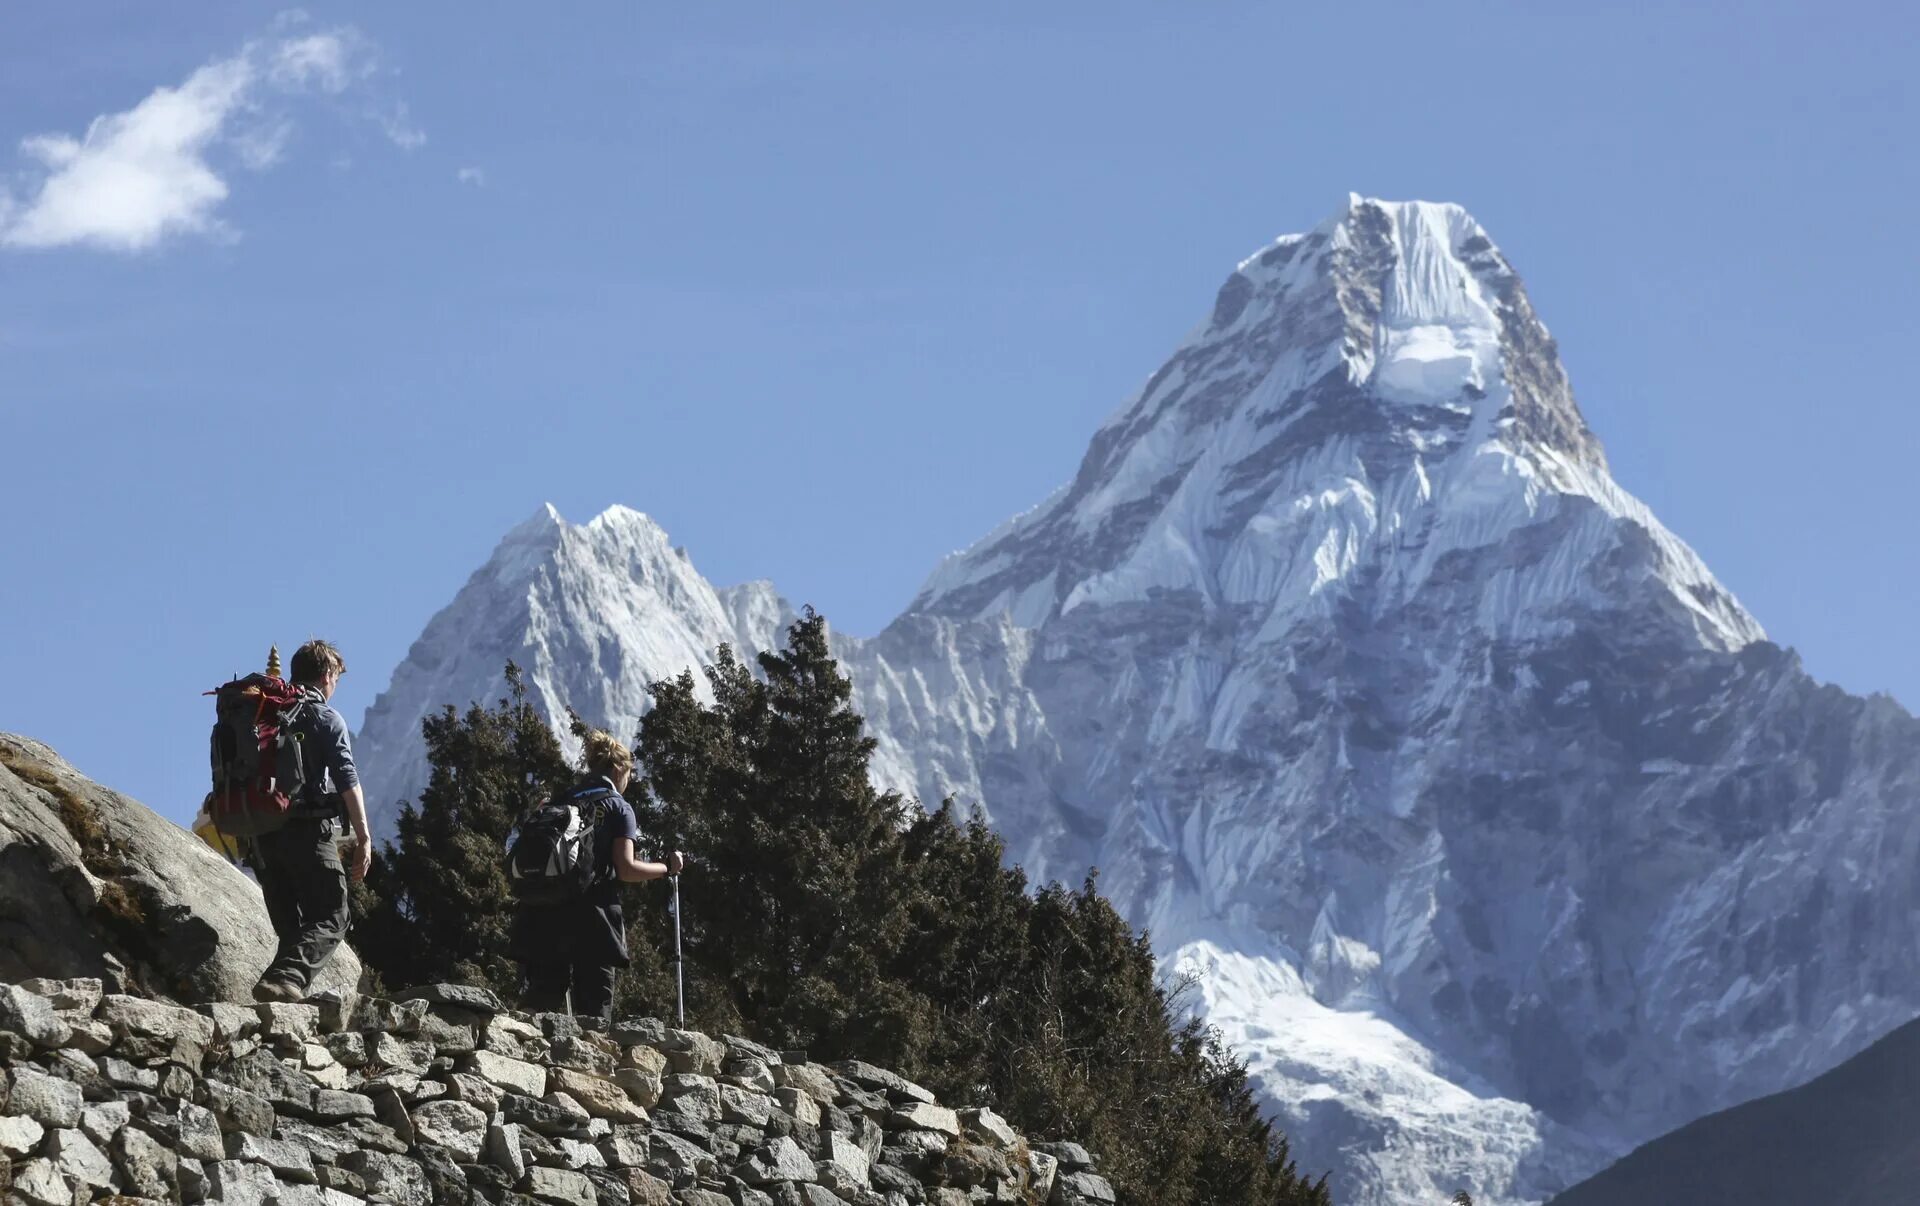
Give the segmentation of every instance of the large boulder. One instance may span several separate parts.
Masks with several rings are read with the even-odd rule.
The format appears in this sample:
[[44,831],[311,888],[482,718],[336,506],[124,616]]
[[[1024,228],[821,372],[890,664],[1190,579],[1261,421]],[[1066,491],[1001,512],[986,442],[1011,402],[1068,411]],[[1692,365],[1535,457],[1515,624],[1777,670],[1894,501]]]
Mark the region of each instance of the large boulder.
[[[141,803],[88,780],[45,745],[29,738],[0,732],[0,980],[99,978],[114,992],[136,991],[186,1002],[249,1000],[252,986],[274,955],[276,943],[257,884],[191,834]],[[353,989],[361,976],[358,957],[344,944],[313,989]]]

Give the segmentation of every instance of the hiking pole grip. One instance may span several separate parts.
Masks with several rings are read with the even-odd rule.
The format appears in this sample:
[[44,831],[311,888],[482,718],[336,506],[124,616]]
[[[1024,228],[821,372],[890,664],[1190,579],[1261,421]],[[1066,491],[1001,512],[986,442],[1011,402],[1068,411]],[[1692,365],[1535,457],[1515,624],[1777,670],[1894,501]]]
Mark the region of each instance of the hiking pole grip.
[[671,909],[674,921],[675,952],[674,959],[676,982],[677,1025],[683,1030],[685,1025],[683,961],[681,935],[681,916],[679,886],[679,874],[669,876],[672,894]]

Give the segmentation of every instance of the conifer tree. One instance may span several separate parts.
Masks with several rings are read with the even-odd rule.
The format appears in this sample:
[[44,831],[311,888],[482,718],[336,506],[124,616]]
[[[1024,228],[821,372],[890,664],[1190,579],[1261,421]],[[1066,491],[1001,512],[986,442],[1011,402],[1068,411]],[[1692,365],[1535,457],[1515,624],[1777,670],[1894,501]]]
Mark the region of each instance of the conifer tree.
[[463,716],[450,705],[422,722],[431,779],[418,802],[402,806],[396,836],[377,856],[357,900],[356,948],[389,986],[443,981],[491,987],[511,1000],[518,997],[520,974],[506,952],[513,900],[504,872],[502,854],[509,831],[525,812],[568,782],[570,772],[553,731],[529,701],[519,668],[507,663],[508,696],[489,709],[474,703]]

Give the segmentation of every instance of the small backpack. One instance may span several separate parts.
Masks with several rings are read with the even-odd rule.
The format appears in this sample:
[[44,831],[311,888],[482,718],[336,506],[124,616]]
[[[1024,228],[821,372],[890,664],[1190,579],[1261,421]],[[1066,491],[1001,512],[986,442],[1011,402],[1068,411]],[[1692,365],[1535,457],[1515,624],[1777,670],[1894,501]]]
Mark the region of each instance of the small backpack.
[[277,650],[270,657],[267,673],[246,675],[205,693],[216,696],[216,720],[212,731],[210,756],[213,786],[205,806],[215,829],[231,837],[253,837],[281,829],[293,805],[303,799],[309,786],[301,736],[290,727],[306,703],[299,689],[280,678]]
[[599,878],[601,868],[597,867],[595,834],[605,803],[617,793],[604,786],[596,786],[558,797],[534,809],[519,825],[509,842],[506,857],[506,873],[518,899],[527,904],[555,904],[581,899]]

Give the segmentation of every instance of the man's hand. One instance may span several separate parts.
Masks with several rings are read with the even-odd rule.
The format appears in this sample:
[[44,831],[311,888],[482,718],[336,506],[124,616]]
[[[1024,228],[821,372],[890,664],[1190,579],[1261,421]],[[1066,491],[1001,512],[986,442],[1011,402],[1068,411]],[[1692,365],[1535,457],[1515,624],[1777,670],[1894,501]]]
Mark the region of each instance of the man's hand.
[[672,851],[666,860],[669,875],[677,875],[682,871],[685,865],[685,858],[682,852]]
[[371,857],[371,837],[366,831],[359,831],[354,834],[350,855],[352,860],[349,869],[350,881],[357,883],[362,881],[370,869]]

